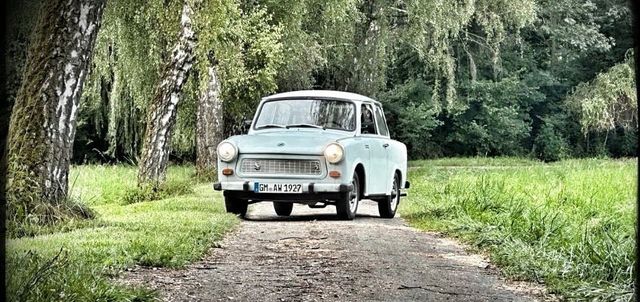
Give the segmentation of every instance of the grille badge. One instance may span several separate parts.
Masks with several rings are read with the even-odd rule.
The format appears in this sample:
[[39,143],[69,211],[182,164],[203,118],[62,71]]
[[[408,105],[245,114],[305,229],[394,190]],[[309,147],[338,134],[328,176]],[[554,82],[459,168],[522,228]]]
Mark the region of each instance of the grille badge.
[[257,171],[259,171],[261,168],[260,164],[257,162],[255,162],[254,165],[254,169]]

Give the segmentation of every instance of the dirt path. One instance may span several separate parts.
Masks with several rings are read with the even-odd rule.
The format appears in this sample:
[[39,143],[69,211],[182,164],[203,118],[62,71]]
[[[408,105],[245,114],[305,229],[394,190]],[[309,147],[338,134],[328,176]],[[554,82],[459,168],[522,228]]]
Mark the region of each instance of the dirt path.
[[123,276],[127,283],[143,284],[159,290],[162,298],[167,301],[422,301],[529,301],[539,299],[540,290],[527,285],[516,286],[501,279],[482,257],[466,253],[461,246],[454,241],[408,227],[402,219],[382,219],[378,217],[376,204],[363,200],[355,221],[335,221],[334,208],[314,209],[299,205],[295,206],[291,218],[277,218],[270,202],[250,205],[248,218],[237,231],[227,237],[220,248],[215,248],[201,261],[180,270],[137,268]]

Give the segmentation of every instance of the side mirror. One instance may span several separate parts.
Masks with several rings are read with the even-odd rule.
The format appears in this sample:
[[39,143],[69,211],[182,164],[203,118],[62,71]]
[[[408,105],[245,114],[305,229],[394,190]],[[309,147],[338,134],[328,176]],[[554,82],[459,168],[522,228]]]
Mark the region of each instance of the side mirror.
[[246,127],[250,127],[252,123],[252,120],[250,119],[246,119],[248,120],[244,120],[243,125]]

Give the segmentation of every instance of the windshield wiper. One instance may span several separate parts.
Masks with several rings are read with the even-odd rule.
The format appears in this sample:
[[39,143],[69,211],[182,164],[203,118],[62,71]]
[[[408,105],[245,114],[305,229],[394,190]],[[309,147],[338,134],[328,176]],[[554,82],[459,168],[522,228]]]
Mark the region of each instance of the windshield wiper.
[[285,128],[285,126],[277,124],[267,124],[263,125],[256,127],[256,129],[271,128]]
[[326,130],[326,128],[325,127],[311,124],[302,123],[300,124],[290,124],[285,127],[288,129],[294,127],[305,127],[321,129]]

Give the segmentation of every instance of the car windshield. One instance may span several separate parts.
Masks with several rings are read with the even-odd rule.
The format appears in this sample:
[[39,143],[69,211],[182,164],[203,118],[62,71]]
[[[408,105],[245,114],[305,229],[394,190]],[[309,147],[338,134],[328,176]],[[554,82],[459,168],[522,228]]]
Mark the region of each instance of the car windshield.
[[255,124],[255,129],[280,128],[292,128],[301,127],[327,129],[334,129],[348,131],[355,131],[355,106],[352,102],[336,100],[310,99],[304,99],[302,100],[277,100],[265,102],[262,107]]

